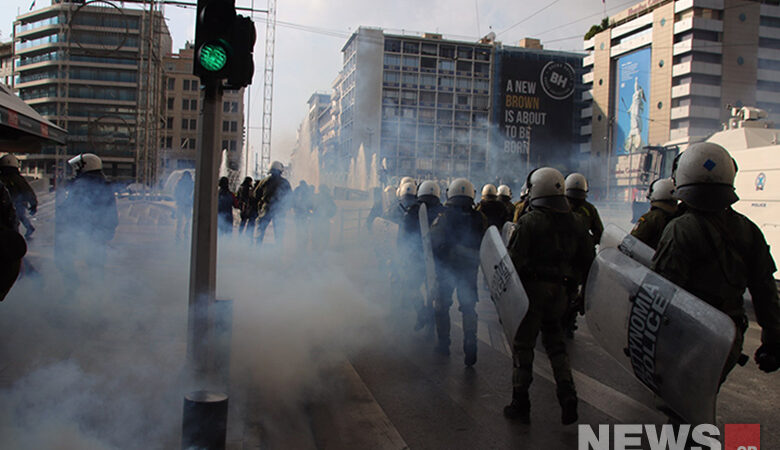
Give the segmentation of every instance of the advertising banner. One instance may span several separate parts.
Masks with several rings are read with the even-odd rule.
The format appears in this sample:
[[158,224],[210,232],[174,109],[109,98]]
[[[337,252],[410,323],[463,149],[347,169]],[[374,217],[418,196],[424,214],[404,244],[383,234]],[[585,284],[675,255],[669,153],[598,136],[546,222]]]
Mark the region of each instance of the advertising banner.
[[498,137],[494,139],[492,163],[496,175],[501,176],[510,172],[517,175],[518,171],[526,171],[527,164],[534,166],[541,164],[564,164],[571,156],[573,141],[574,94],[577,83],[577,58],[562,58],[528,52],[498,51],[498,73],[495,79],[495,105],[494,114]]
[[651,55],[651,48],[645,48],[620,57],[616,59],[616,69],[615,86],[616,102],[615,109],[616,113],[615,138],[613,142],[614,153],[618,155],[626,155],[639,151],[648,144],[648,119],[649,113],[647,104],[650,97],[649,85],[650,81]]

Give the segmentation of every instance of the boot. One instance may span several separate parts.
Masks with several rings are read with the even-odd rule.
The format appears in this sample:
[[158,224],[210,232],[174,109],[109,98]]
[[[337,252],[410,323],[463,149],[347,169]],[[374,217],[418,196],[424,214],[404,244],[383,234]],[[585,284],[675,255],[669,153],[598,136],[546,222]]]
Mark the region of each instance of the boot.
[[578,401],[576,396],[572,397],[569,397],[561,401],[562,414],[561,415],[561,421],[563,425],[568,425],[574,423],[578,420],[577,405]]
[[503,412],[504,416],[508,419],[516,421],[523,424],[530,424],[530,401],[527,392],[513,392],[512,401],[510,404],[504,407]]
[[464,358],[464,362],[467,367],[471,367],[476,363],[477,359],[477,345],[476,338],[472,337],[465,337],[464,340],[463,348],[465,356]]

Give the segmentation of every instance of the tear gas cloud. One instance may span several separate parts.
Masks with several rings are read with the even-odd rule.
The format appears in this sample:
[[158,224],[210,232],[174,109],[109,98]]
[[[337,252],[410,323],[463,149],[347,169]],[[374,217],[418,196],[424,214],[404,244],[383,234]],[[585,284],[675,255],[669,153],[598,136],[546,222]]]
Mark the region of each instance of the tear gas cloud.
[[[202,388],[225,389],[212,381],[193,379],[185,368],[189,274],[189,240],[176,244],[170,220],[170,205],[119,200],[119,227],[106,252],[104,272],[82,262],[100,260],[101,255],[89,255],[96,245],[88,241],[77,243],[81,253],[73,271],[63,275],[51,257],[51,241],[43,227],[31,250],[32,260],[40,276],[28,275],[19,279],[0,309],[0,448],[29,449],[99,449],[168,448],[178,446],[183,394]],[[375,253],[356,235],[342,251],[294,250],[294,214],[287,215],[287,245],[284,250],[274,246],[272,232],[262,247],[253,246],[246,235],[219,236],[217,298],[233,300],[233,317],[230,376],[231,423],[243,414],[234,410],[251,395],[265,398],[273,408],[295,408],[329,386],[321,372],[364,346],[377,345],[388,321],[380,292],[375,286],[386,274],[374,271]]]

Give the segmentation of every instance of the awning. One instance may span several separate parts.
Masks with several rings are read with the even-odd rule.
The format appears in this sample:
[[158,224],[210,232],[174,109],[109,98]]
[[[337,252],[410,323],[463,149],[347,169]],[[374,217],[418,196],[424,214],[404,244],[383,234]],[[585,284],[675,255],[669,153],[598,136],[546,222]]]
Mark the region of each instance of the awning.
[[7,85],[0,83],[0,152],[33,153],[40,151],[41,144],[48,142],[65,145],[66,131],[44,118],[17,96],[13,92]]

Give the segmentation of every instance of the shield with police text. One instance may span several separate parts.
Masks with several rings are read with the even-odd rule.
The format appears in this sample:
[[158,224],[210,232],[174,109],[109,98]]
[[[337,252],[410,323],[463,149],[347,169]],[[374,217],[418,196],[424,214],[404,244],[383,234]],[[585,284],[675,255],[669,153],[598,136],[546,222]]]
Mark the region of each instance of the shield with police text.
[[599,246],[599,250],[610,248],[616,248],[626,255],[647,267],[650,267],[655,250],[629,233],[627,233],[617,226],[613,224],[608,224],[603,232]]
[[505,246],[507,246],[512,234],[518,225],[513,222],[505,222],[502,228],[501,232],[501,236]]
[[511,347],[519,325],[527,313],[529,303],[527,295],[505,246],[498,230],[495,226],[489,227],[482,240],[480,248],[480,265],[489,289],[491,299],[495,306],[506,337]]
[[647,267],[614,248],[606,248],[598,253],[589,274],[585,296],[586,316],[588,327],[600,345],[627,370],[663,400],[667,406],[688,423],[715,423],[716,400],[722,372],[736,335],[734,323],[728,316],[652,271]]
[[427,290],[428,306],[432,306],[431,300],[436,291],[436,279],[435,264],[430,235],[430,229],[428,221],[427,205],[421,201],[418,213],[422,244],[425,267]]

